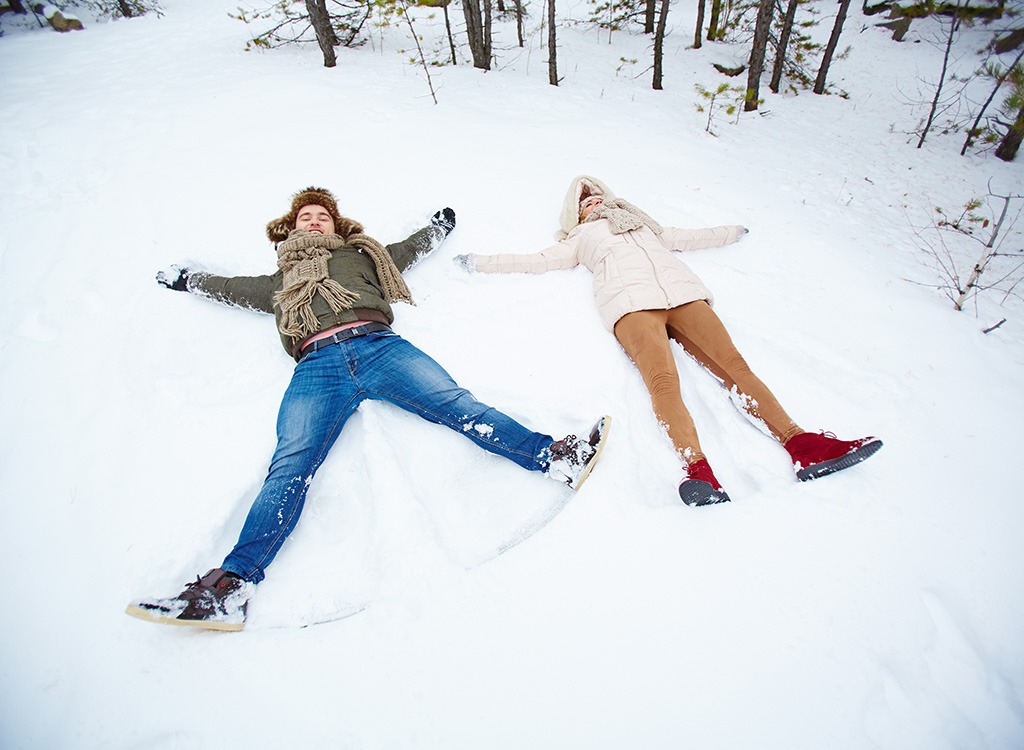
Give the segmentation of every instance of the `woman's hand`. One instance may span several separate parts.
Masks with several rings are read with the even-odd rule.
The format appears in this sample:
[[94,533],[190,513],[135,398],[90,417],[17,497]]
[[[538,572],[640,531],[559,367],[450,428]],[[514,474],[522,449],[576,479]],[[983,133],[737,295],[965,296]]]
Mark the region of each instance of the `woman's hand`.
[[468,272],[472,272],[475,271],[475,261],[471,255],[456,255],[453,259],[453,263],[460,268]]

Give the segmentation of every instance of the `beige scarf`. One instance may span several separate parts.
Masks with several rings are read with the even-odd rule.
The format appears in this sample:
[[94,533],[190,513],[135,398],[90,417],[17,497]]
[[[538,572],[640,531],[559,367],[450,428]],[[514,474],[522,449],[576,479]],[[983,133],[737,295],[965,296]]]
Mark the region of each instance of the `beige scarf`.
[[364,234],[353,234],[343,238],[335,234],[327,235],[295,229],[277,246],[278,266],[284,276],[282,289],[274,295],[275,303],[281,311],[279,330],[283,335],[298,339],[314,334],[320,329],[320,324],[312,308],[313,297],[318,294],[335,313],[352,308],[359,297],[329,276],[328,263],[333,251],[342,247],[355,247],[367,253],[375,264],[378,277],[387,300],[413,302],[410,291],[389,253],[378,241]]
[[619,234],[647,226],[660,235],[662,231],[660,224],[636,206],[622,199],[614,198],[606,200],[588,216],[584,223],[601,219],[607,219],[612,233]]

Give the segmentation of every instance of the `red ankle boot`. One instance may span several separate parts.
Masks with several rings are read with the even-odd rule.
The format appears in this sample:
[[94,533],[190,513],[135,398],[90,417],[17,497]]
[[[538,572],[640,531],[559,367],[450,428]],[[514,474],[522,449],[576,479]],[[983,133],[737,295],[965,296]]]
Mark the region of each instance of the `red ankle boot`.
[[789,440],[785,446],[793,461],[797,476],[800,481],[812,480],[850,467],[867,459],[881,448],[883,444],[879,438],[867,437],[852,441],[841,441],[832,433],[812,433],[808,432],[797,435]]
[[706,459],[700,459],[687,467],[688,476],[680,485],[678,490],[681,498],[685,504],[692,506],[700,506],[725,502],[729,502],[730,498],[722,488]]

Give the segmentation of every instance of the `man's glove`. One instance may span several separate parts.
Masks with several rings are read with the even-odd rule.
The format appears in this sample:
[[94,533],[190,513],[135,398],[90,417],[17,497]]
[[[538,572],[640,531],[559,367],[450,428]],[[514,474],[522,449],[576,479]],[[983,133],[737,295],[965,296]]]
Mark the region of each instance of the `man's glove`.
[[165,271],[159,271],[156,276],[156,281],[160,284],[172,290],[185,292],[189,291],[187,285],[190,274],[190,269],[173,265]]
[[455,213],[453,209],[447,207],[436,212],[431,218],[430,223],[434,226],[438,227],[444,231],[445,238],[454,228],[456,223]]
[[475,260],[469,255],[456,255],[453,259],[454,264],[463,270],[471,272],[475,271]]

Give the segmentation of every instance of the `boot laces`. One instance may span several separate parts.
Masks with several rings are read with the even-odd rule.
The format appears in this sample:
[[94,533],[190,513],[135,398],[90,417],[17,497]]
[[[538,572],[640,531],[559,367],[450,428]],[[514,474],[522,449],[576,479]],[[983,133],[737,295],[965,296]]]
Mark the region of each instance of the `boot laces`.
[[179,599],[190,601],[200,597],[205,593],[209,594],[213,594],[213,588],[203,584],[201,577],[197,575],[196,580],[188,584],[179,596]]
[[574,460],[579,452],[580,442],[575,434],[571,434],[561,440],[554,442],[549,449],[550,452],[554,458],[561,459]]

